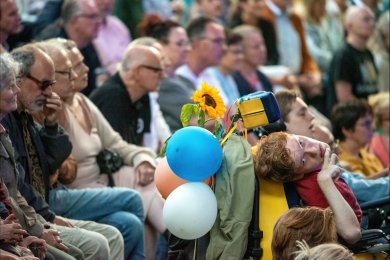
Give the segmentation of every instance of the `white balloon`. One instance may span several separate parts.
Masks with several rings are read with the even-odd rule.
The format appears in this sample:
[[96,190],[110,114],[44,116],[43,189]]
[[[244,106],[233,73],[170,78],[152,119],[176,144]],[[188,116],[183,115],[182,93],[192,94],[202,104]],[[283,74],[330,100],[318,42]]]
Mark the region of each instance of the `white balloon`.
[[217,201],[213,192],[209,186],[201,182],[189,182],[178,187],[166,199],[163,211],[163,215],[164,221],[169,231],[174,235],[180,238],[189,240],[198,238],[206,234],[212,227],[216,219],[217,213]]

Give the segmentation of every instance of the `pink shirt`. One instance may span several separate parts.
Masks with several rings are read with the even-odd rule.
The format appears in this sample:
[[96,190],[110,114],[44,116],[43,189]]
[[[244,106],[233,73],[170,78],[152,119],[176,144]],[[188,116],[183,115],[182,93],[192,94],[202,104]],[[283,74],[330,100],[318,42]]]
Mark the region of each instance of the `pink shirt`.
[[110,15],[106,17],[106,21],[100,26],[97,38],[94,39],[93,44],[97,52],[102,65],[111,75],[116,72],[117,64],[120,62],[127,47],[131,41],[131,37],[128,28],[115,16]]

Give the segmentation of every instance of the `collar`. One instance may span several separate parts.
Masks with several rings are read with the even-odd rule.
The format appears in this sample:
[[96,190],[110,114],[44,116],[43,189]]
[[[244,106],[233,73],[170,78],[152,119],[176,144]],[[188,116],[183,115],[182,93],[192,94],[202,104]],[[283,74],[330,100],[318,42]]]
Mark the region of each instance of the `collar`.
[[175,70],[175,75],[178,75],[183,77],[189,80],[193,83],[196,88],[198,88],[197,85],[198,78],[188,65],[189,64],[184,64]]
[[279,16],[283,14],[283,11],[270,0],[266,0],[266,4],[270,9],[276,16]]

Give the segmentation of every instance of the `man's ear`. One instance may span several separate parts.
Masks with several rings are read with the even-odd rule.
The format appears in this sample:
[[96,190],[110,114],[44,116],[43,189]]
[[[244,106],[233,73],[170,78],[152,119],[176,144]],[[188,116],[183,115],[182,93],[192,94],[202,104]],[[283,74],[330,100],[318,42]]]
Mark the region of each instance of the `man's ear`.
[[138,65],[132,69],[131,70],[127,72],[128,76],[128,78],[134,81],[138,82],[141,76],[141,70],[142,70],[141,66]]
[[283,126],[284,126],[286,131],[289,132],[289,125],[290,125],[287,121],[283,121],[281,118],[280,121],[281,121]]

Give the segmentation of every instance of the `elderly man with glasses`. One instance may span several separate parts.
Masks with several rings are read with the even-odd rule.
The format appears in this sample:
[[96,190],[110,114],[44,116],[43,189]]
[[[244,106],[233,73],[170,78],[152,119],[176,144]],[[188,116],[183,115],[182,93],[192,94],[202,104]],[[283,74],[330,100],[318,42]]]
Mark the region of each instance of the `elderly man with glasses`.
[[[51,175],[70,154],[72,146],[67,135],[58,125],[57,120],[58,111],[62,108],[62,103],[58,95],[54,93],[52,87],[56,82],[56,76],[54,64],[50,57],[35,46],[31,44],[16,49],[11,53],[14,59],[21,64],[18,81],[19,91],[17,101],[17,110],[7,115],[2,122],[8,132],[17,153],[16,161],[18,162],[19,176],[18,188],[29,204],[33,209],[25,209],[25,214],[29,216],[27,224],[35,227],[33,234],[43,239],[50,245],[64,251],[68,251],[68,245],[77,251],[71,250],[70,254],[76,258],[95,259],[109,259],[110,251],[108,240],[101,234],[90,230],[98,230],[109,229],[121,240],[120,234],[115,228],[91,222],[80,222],[59,217],[49,210],[44,200],[48,198],[49,190],[47,186]],[[44,116],[44,123],[42,127],[34,123],[30,113],[42,112]],[[58,76],[58,83],[62,81]],[[89,230],[81,228],[83,226]]]

